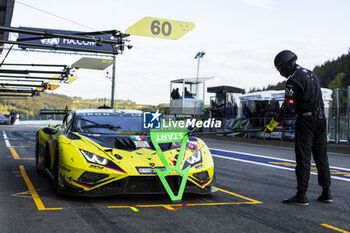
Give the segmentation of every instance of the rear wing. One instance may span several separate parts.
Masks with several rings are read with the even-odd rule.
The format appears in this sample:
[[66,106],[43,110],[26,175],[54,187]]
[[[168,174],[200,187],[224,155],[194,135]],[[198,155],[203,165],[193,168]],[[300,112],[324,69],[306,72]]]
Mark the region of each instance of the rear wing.
[[39,115],[65,115],[69,113],[70,112],[72,111],[67,109],[69,108],[67,108],[63,110],[49,109],[42,109],[39,111]]

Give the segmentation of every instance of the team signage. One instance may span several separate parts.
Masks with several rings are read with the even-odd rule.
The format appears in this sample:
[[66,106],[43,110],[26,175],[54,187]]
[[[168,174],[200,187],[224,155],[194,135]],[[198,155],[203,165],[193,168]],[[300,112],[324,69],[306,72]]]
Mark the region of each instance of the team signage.
[[190,31],[195,27],[195,24],[191,22],[178,21],[159,18],[145,17],[127,29],[126,32],[128,34],[146,36],[162,38],[171,39],[177,40],[178,39]]
[[[62,38],[44,38],[40,39],[39,36],[29,34],[19,33],[18,40],[25,39],[25,42],[34,44],[37,46],[22,45],[18,45],[19,47],[24,49],[28,48],[45,49],[49,49],[46,47],[40,47],[40,45],[62,46],[66,47],[87,49],[91,49],[103,51],[113,52],[114,50],[110,44],[97,44],[97,42],[91,41],[87,41],[74,39]],[[77,35],[84,36],[84,32],[75,31],[59,30],[47,29],[39,28],[19,27],[22,29],[41,31],[51,33],[66,34],[73,35]],[[93,35],[93,37],[98,38],[107,39],[109,40],[110,35],[104,34],[97,35]],[[34,40],[30,40],[31,37]]]

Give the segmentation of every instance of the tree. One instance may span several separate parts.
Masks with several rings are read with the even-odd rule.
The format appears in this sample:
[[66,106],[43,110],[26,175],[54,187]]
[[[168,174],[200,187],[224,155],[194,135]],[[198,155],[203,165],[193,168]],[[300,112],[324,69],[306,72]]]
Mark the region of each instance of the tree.
[[323,64],[315,67],[313,71],[314,71],[319,78],[320,79],[321,87],[328,87],[329,85],[337,75],[339,73],[344,73],[344,76],[341,82],[342,83],[341,87],[345,87],[349,85],[350,85],[350,54],[345,54],[335,59],[327,61]]
[[342,73],[337,73],[337,74],[333,80],[329,83],[328,88],[333,90],[334,89],[338,88],[342,88],[343,78],[344,80],[345,74],[346,73],[340,72]]

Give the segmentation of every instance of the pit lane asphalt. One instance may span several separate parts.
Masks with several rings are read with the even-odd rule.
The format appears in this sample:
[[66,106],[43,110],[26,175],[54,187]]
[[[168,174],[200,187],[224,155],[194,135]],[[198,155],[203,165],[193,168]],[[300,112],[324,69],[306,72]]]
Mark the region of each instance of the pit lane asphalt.
[[[350,182],[332,179],[332,189],[335,203],[329,204],[320,203],[315,200],[320,193],[321,189],[317,184],[317,176],[311,175],[308,196],[310,205],[306,207],[282,204],[281,200],[294,194],[296,185],[294,172],[240,161],[231,160],[214,156],[215,169],[217,181],[215,186],[221,190],[209,196],[186,195],[180,205],[173,205],[167,196],[121,196],[110,198],[90,198],[68,197],[56,194],[49,179],[36,173],[35,168],[34,154],[35,132],[39,126],[13,125],[15,126],[0,126],[0,232],[159,232],[336,232],[342,230],[350,231]],[[220,141],[206,139],[208,146],[212,148],[241,152],[292,160],[294,159],[294,149]],[[330,166],[350,168],[350,156],[341,154],[329,153]],[[23,171],[36,190],[29,191],[28,183],[23,176]],[[33,200],[40,200],[45,209],[38,210],[38,204]],[[8,138],[8,144],[4,139],[3,130]],[[33,191],[37,193],[38,197],[33,198]],[[14,159],[17,153],[19,159]],[[15,149],[10,150],[9,146]]]

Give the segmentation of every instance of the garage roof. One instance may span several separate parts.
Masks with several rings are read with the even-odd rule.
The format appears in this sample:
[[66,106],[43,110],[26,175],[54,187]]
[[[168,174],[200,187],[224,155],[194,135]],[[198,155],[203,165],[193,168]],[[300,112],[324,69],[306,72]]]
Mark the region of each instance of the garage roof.
[[[15,0],[0,0],[0,25],[2,26],[9,27],[11,23],[13,11]],[[8,32],[0,31],[0,40],[8,40]],[[4,44],[0,44],[0,55],[2,52]]]

